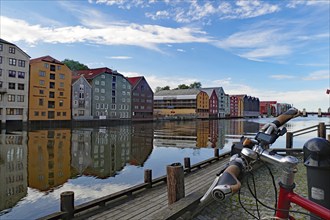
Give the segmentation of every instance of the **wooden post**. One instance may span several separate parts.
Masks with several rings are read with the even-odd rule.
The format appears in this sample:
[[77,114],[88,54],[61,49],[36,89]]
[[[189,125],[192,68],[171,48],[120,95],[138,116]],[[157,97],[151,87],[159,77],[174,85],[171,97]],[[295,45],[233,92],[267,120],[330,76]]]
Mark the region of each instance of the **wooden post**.
[[150,169],[146,169],[144,172],[144,183],[148,183],[149,184],[147,188],[151,188],[152,186],[152,170]]
[[215,156],[218,160],[219,158],[219,150],[220,149],[216,148],[214,150],[214,158]]
[[293,142],[293,133],[291,132],[287,132],[286,135],[286,148],[292,148]]
[[326,138],[326,129],[325,124],[326,123],[323,122],[319,123],[318,128],[318,137]]
[[66,192],[62,192],[60,196],[61,196],[60,202],[61,200],[60,209],[62,212],[66,212],[64,219],[72,219],[74,216],[74,192],[72,191],[64,191]]
[[327,138],[330,143],[330,134],[328,134],[328,138]]
[[184,180],[184,172],[181,163],[174,163],[172,164],[167,166],[167,182],[168,200],[168,204],[170,205],[184,197],[185,197]]
[[191,165],[190,158],[189,157],[185,157],[184,160],[184,166],[186,170],[187,168],[187,172],[191,172]]

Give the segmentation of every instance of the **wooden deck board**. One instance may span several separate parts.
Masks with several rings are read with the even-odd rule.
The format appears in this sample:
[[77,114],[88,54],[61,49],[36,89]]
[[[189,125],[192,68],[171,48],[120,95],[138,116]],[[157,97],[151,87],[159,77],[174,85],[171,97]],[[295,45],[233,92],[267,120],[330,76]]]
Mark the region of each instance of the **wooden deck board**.
[[[96,219],[149,219],[155,212],[167,207],[168,202],[167,199],[167,188],[166,184],[162,184],[137,195],[134,195],[133,199],[117,206],[101,212],[87,218],[91,220]],[[185,177],[185,192],[186,196],[192,193],[197,190],[208,187],[215,177],[215,174],[228,162],[229,158],[224,158],[219,161],[205,167],[200,170],[193,172]]]

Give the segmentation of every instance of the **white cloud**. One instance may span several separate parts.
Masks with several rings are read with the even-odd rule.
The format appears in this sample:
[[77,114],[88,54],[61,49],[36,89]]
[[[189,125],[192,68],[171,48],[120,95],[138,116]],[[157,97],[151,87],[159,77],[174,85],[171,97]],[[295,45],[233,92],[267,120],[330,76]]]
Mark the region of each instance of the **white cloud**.
[[[311,73],[306,77],[303,78],[303,80],[312,81],[317,80],[321,80],[330,79],[330,71],[328,70],[318,70],[320,71],[316,71]],[[329,82],[330,84],[330,81]]]
[[196,28],[187,28],[189,27],[175,28],[165,27],[157,25],[141,25],[132,23],[130,24],[113,24],[106,27],[98,27],[101,25],[96,25],[96,27],[74,26],[58,27],[54,28],[37,25],[32,25],[22,20],[1,16],[1,37],[4,39],[9,39],[13,42],[24,41],[31,45],[39,44],[39,42],[54,43],[73,43],[80,42],[96,44],[111,45],[133,45],[159,51],[158,44],[190,43],[195,42],[203,43],[211,42],[210,38],[206,36],[206,33]]
[[275,79],[280,80],[287,79],[291,79],[296,78],[294,76],[290,75],[283,75],[285,74],[281,75],[280,74],[278,75],[272,75],[269,77]]
[[181,49],[177,49],[178,52],[187,52],[185,50]]
[[117,59],[121,60],[128,59],[132,59],[132,57],[128,56],[111,56],[109,57],[105,57],[108,59]]

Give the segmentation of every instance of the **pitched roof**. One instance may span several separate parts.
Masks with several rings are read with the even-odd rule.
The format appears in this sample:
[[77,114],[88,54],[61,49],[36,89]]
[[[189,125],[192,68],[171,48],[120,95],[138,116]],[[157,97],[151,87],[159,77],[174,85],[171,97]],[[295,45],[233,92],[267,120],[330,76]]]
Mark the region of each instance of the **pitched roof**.
[[210,98],[213,92],[214,91],[216,91],[214,89],[210,88],[205,88],[207,89],[202,88],[201,90],[205,92],[206,92],[209,97]]
[[1,38],[0,39],[0,43],[8,44],[16,47],[24,54],[30,58],[30,56],[16,45]]
[[114,71],[106,67],[101,67],[103,68],[100,68],[84,70],[75,71],[75,74],[79,76],[83,75],[86,79],[92,79],[99,75],[103,73],[110,73],[110,74],[114,73]]
[[196,95],[202,90],[196,89],[178,89],[176,90],[162,90],[155,93],[154,96],[167,96],[184,95]]
[[143,76],[140,76],[136,77],[126,77],[132,86],[135,87],[138,83],[139,81],[143,79]]
[[32,59],[31,58],[30,63],[42,62],[41,61],[53,63],[64,65],[64,63],[60,62],[62,61],[57,60],[54,58],[48,55],[46,56],[45,56],[37,58]]

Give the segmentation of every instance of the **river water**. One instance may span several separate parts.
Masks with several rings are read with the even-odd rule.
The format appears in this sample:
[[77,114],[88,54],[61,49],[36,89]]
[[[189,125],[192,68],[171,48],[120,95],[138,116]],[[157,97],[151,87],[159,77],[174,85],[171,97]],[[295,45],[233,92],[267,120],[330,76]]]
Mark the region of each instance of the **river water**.
[[[184,157],[191,157],[191,165],[214,156],[214,148],[219,148],[220,154],[230,150],[232,143],[239,140],[242,135],[250,136],[256,133],[264,124],[273,120],[272,118],[260,118],[258,119],[204,120],[190,121],[165,121],[150,123],[136,123],[112,126],[43,129],[15,130],[1,130],[0,137],[0,219],[33,219],[41,217],[59,210],[60,194],[65,191],[74,191],[76,205],[122,190],[143,182],[144,169],[152,169],[153,179],[166,174],[166,165],[176,162],[183,163]],[[296,118],[286,125],[289,132],[315,125],[321,122],[329,124],[330,118],[311,116],[306,118]],[[316,136],[316,132],[294,138],[294,147],[302,147],[305,141]],[[285,137],[280,137],[273,147],[285,147]]]

